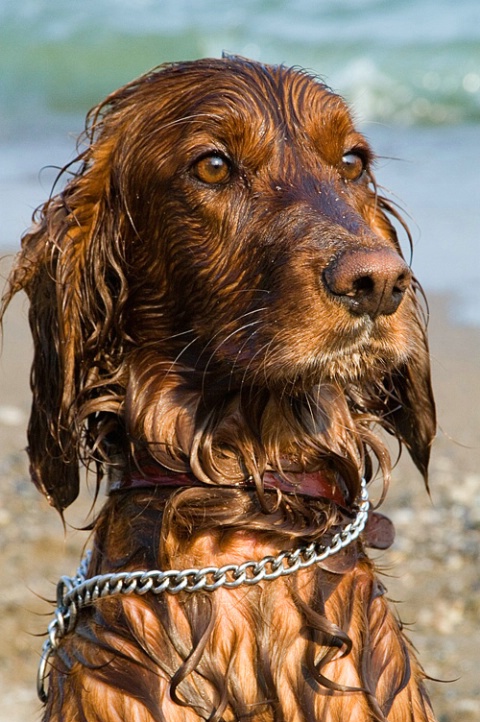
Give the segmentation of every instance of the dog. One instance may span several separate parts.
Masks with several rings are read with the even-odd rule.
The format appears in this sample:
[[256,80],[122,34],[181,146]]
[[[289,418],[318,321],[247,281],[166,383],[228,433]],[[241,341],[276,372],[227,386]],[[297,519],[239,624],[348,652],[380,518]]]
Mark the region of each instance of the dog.
[[22,289],[28,294],[34,349],[32,376],[33,403],[28,432],[32,480],[61,514],[77,497],[82,466],[106,489],[107,499],[93,524],[93,548],[76,576],[60,581],[58,604],[43,651],[39,685],[46,720],[181,722],[385,720],[392,722],[435,720],[424,684],[425,675],[388,600],[366,548],[387,548],[394,537],[390,520],[369,508],[368,485],[377,476],[387,491],[392,463],[380,430],[389,432],[407,449],[425,480],[435,423],[422,290],[402,255],[396,229],[402,217],[377,190],[372,170],[373,153],[342,99],[308,72],[227,56],[161,66],[110,95],[88,115],[83,147],[75,164],[65,168],[66,185],[37,212],[12,270],[3,307]]

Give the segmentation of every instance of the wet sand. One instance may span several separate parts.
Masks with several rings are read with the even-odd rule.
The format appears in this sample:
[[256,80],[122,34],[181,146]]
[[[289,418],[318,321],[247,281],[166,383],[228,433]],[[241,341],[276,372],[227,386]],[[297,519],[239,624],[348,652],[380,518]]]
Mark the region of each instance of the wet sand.
[[[413,466],[404,454],[395,472],[394,481],[383,509],[394,520],[398,537],[392,550],[376,555],[387,575],[384,579],[391,599],[397,600],[400,618],[409,624],[409,634],[418,650],[426,671],[433,678],[459,681],[429,685],[436,712],[441,722],[470,722],[480,719],[480,695],[478,625],[480,614],[480,569],[478,563],[480,541],[480,329],[457,326],[448,321],[448,298],[430,298],[431,310],[430,337],[440,427],[431,465],[431,501]],[[0,644],[0,722],[39,718],[40,709],[35,690],[35,676],[42,640],[35,636],[44,633],[50,618],[50,607],[42,598],[53,599],[58,576],[75,571],[88,534],[68,527],[65,534],[59,517],[38,494],[28,478],[26,456],[23,450],[30,400],[28,381],[31,347],[26,318],[27,306],[25,299],[16,299],[7,316],[0,365]],[[66,517],[73,528],[85,524],[91,500],[86,491]]]

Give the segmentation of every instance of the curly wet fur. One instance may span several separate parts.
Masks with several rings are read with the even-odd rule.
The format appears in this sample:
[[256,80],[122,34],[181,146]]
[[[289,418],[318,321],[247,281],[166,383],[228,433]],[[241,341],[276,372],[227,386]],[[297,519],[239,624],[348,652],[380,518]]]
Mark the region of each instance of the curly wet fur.
[[[96,469],[98,484],[105,472],[118,478],[147,456],[174,471],[191,472],[211,488],[182,490],[168,498],[161,492],[113,494],[97,522],[92,573],[130,568],[195,566],[261,557],[306,540],[320,539],[341,521],[333,504],[262,491],[264,469],[318,470],[343,477],[348,503],[353,505],[362,475],[369,481],[378,465],[387,485],[392,462],[375,428],[381,425],[406,446],[425,477],[435,424],[425,327],[413,280],[397,311],[372,318],[354,314],[327,293],[321,280],[325,268],[351,247],[402,253],[389,215],[399,218],[393,207],[378,194],[371,171],[372,150],[355,128],[342,100],[308,73],[231,58],[168,65],[118,90],[89,114],[86,144],[64,190],[43,206],[32,230],[25,236],[3,303],[22,289],[28,292],[35,354],[32,376],[33,402],[29,431],[29,451],[33,479],[60,511],[78,495],[79,460]],[[263,587],[189,597],[101,601],[66,640],[55,662],[46,719],[257,720],[340,719],[434,720],[422,686],[423,675],[383,597],[372,566],[359,545],[357,566],[347,571],[318,568]],[[230,164],[225,182],[207,183],[198,170],[201,159],[217,154]],[[353,148],[366,170],[351,182],[342,167],[342,157]],[[256,492],[220,488],[248,477],[256,479]]]
[[[267,585],[174,597],[105,599],[82,613],[74,636],[67,637],[56,659],[50,684],[55,686],[48,705],[47,719],[70,719],[70,699],[75,700],[75,715],[86,720],[116,720],[131,718],[146,720],[229,720],[281,721],[350,719],[402,721],[434,719],[423,685],[424,675],[384,596],[384,588],[375,575],[373,566],[359,547],[357,564],[345,573],[317,567]],[[247,553],[258,558],[295,545],[291,538],[296,534],[316,537],[334,521],[334,515],[319,504],[310,509],[310,531],[302,507],[286,499],[278,510],[267,517],[255,497],[236,490],[214,490],[206,492],[190,488],[167,500],[164,493],[140,492],[114,495],[103,511],[97,525],[97,542],[89,574],[150,568],[204,567],[214,558],[216,564],[243,562]],[[165,521],[161,523],[166,502]]]

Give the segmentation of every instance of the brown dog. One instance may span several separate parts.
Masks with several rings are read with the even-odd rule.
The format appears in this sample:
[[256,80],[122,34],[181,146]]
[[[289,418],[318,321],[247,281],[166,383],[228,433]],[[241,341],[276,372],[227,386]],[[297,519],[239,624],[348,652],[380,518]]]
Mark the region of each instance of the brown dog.
[[416,294],[418,286],[402,256],[390,216],[397,214],[377,192],[371,172],[372,150],[356,129],[343,101],[308,73],[228,57],[166,66],[118,90],[90,114],[81,164],[62,192],[45,203],[32,230],[24,238],[4,303],[23,288],[29,294],[35,350],[29,448],[33,479],[57,509],[64,510],[78,494],[79,460],[108,480],[109,497],[95,524],[94,546],[87,570],[64,584],[42,663],[40,691],[47,701],[45,719],[68,721],[299,721],[382,720],[402,722],[434,719],[423,685],[424,675],[386,599],[364,545],[387,546],[391,539],[389,520],[368,511],[366,486],[378,469],[387,488],[390,458],[374,427],[384,427],[404,445],[425,477],[435,424],[425,327]]

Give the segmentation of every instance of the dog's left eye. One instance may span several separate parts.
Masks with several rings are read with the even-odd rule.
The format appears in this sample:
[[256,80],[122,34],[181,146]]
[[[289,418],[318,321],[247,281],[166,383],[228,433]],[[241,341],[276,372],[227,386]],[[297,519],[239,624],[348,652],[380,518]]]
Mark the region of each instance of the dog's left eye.
[[343,178],[348,181],[356,181],[362,176],[366,168],[366,164],[364,158],[359,153],[353,152],[349,152],[343,155],[340,168],[340,171]]
[[193,173],[201,182],[208,184],[222,184],[229,180],[231,173],[231,166],[227,159],[219,154],[215,153],[204,157],[197,161],[193,166]]

